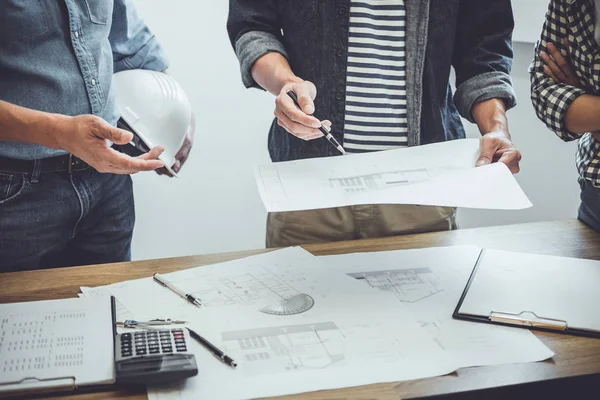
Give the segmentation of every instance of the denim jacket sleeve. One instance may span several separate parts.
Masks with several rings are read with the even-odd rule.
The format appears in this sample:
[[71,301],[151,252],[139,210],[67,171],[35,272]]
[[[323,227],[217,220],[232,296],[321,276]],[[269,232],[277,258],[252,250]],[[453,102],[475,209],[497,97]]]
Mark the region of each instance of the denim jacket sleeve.
[[460,4],[457,37],[453,57],[453,63],[456,73],[456,85],[457,89],[454,99],[460,114],[470,122],[474,122],[471,112],[473,106],[477,103],[495,98],[504,100],[507,110],[516,105],[516,97],[510,76],[513,56],[512,43],[512,34],[514,27],[514,19],[510,0],[462,0]]
[[159,71],[163,71],[168,68],[168,61],[163,49],[155,36],[138,14],[133,4],[132,0],[115,0],[113,13],[111,30],[109,36],[113,54],[114,73],[129,69],[145,69]]
[[261,88],[253,79],[251,72],[253,65],[259,58],[268,53],[277,52],[287,58],[288,56],[282,41],[282,37],[277,10],[277,0],[229,0],[229,14],[227,28],[230,40],[240,64],[243,83],[248,88],[252,87]]

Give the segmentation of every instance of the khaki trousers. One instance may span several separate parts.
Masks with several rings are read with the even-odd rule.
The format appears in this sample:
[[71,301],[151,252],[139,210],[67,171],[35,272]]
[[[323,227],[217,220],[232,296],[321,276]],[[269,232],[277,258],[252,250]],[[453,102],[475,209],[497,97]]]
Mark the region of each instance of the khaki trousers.
[[271,248],[286,247],[313,243],[386,237],[406,234],[453,230],[457,229],[456,208],[405,205],[360,205],[348,207],[303,211],[276,213],[268,213],[267,222],[266,247]]

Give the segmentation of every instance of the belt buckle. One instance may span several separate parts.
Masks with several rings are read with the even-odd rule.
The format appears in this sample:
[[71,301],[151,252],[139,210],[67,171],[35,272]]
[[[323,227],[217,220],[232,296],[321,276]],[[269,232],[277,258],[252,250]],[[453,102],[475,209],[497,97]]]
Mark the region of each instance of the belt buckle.
[[69,154],[68,167],[68,174],[72,174],[72,168],[74,165],[75,161],[73,159],[73,155],[71,154]]

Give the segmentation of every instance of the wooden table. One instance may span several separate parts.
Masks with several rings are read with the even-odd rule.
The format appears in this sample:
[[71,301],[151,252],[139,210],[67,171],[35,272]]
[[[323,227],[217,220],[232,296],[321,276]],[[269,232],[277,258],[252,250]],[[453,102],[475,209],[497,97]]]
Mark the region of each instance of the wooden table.
[[[441,377],[393,384],[382,384],[292,396],[285,399],[396,399],[462,392],[569,377],[600,373],[600,340],[537,332],[537,336],[557,354],[552,360],[536,363],[462,369],[453,374]],[[304,247],[314,255],[322,255],[472,244],[482,247],[600,260],[600,235],[576,220],[568,220],[424,234],[382,239],[312,245]],[[81,286],[96,286],[149,276],[156,272],[168,272],[230,260],[264,252],[264,250],[225,254],[197,256],[97,266],[93,266],[15,273],[0,274],[1,288],[0,303],[75,297]],[[84,399],[146,399],[145,391],[138,389],[66,396],[69,400]]]

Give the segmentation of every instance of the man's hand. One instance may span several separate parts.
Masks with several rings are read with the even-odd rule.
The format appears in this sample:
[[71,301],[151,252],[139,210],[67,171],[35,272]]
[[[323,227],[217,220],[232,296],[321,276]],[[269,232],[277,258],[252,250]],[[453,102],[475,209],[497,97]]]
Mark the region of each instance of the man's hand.
[[[318,92],[315,85],[296,76],[291,69],[287,59],[277,52],[270,52],[259,58],[254,64],[251,71],[253,79],[263,88],[276,96],[276,102],[275,114],[278,124],[291,134],[303,140],[312,140],[324,136],[319,130],[321,124],[331,129],[331,121],[320,121],[311,115],[315,112],[314,100]],[[287,93],[290,90],[295,92],[298,97],[301,110],[294,103]]]
[[476,164],[477,167],[490,164],[494,162],[501,162],[507,165],[507,166],[513,174],[517,174],[520,170],[519,161],[520,163],[522,157],[520,152],[516,148],[509,137],[503,131],[495,131],[483,135],[480,142],[480,155]]
[[541,51],[539,56],[545,65],[544,68],[544,72],[557,83],[561,83],[580,88],[582,88],[581,83],[570,62],[568,38],[564,38],[563,43],[567,50],[566,58],[561,52],[553,43],[548,43],[546,47],[547,52]]
[[[276,108],[274,113],[277,118],[278,124],[291,134],[299,138],[307,141],[316,139],[324,136],[318,128],[322,125],[320,121],[311,115],[315,112],[314,99],[316,98],[317,92],[315,85],[307,80],[300,82],[295,82],[284,85],[276,99]],[[294,91],[298,97],[299,102],[301,109],[297,107],[287,93],[290,90]],[[322,124],[328,128],[332,127],[330,121],[323,121]]]
[[511,172],[516,175],[520,170],[519,163],[521,159],[521,155],[512,142],[508,127],[508,121],[506,115],[506,109],[504,101],[497,99],[489,99],[475,104],[471,110],[473,118],[476,121],[482,136],[480,143],[480,155],[476,163],[477,167],[496,162],[501,162],[507,165]]
[[109,141],[121,145],[129,144],[133,137],[133,133],[115,128],[99,117],[91,115],[82,115],[74,117],[59,116],[52,127],[51,132],[56,147],[73,154],[101,173],[126,174],[134,174],[141,171],[151,171],[164,166],[163,162],[157,159],[165,149],[160,146],[153,148],[150,152],[135,158],[126,155],[111,148]]

